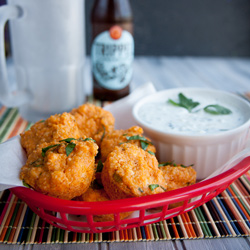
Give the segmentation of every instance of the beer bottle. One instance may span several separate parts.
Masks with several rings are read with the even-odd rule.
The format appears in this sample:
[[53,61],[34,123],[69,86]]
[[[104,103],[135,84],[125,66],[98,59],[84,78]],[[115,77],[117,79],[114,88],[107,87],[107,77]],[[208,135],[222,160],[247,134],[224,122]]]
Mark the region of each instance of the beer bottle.
[[133,20],[131,8],[129,0],[95,0],[91,15],[92,33],[91,61],[93,81],[93,93],[95,98],[101,100],[107,100],[111,101],[116,100],[129,94],[129,87],[132,77],[132,65],[134,57],[134,40],[132,35],[133,33]]

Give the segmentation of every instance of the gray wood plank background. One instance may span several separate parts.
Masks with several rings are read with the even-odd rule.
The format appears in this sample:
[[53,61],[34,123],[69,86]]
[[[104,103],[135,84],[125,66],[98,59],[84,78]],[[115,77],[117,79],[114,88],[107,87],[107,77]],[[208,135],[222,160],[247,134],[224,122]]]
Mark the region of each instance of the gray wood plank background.
[[238,238],[237,240],[232,238],[224,238],[222,239],[207,239],[197,240],[169,241],[147,242],[129,242],[97,243],[71,244],[35,245],[8,245],[0,244],[1,250],[64,250],[78,250],[82,249],[95,250],[132,250],[139,250],[143,249],[152,250],[166,250],[164,249],[173,250],[201,250],[199,249],[206,250],[246,250],[250,249],[250,243],[249,238]]

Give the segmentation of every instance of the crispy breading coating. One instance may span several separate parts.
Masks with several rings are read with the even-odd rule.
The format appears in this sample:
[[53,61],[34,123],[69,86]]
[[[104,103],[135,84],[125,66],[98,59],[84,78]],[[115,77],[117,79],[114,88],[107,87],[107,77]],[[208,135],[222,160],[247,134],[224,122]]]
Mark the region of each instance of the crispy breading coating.
[[[101,158],[104,163],[109,153],[112,152],[116,145],[117,146],[118,146],[122,143],[129,143],[139,146],[137,147],[141,147],[141,141],[139,140],[127,140],[133,136],[137,136],[143,137],[143,129],[138,126],[134,126],[126,130],[115,130],[110,133],[106,134],[101,143]],[[146,150],[148,150],[154,153],[156,152],[154,145],[150,144],[148,144],[148,146]],[[147,137],[146,140],[150,141]]]
[[[105,201],[111,200],[110,199],[109,197],[103,188],[99,189],[97,189],[90,187],[82,196],[78,197],[78,200],[90,202]],[[113,221],[114,219],[114,215],[112,214],[103,214],[101,215],[94,215],[94,221]],[[123,213],[120,213],[120,219],[123,219],[130,215],[133,212],[127,212]]]
[[97,144],[100,145],[102,139],[105,134],[111,132],[114,128],[114,126],[115,120],[113,116],[110,112],[103,109],[102,108],[89,103],[79,106],[79,107],[72,110],[71,113],[75,118],[78,125],[79,131],[80,129],[81,136],[86,136],[95,139]]
[[195,184],[196,180],[196,172],[191,166],[175,165],[171,164],[173,165],[160,166],[159,168],[162,172],[165,179],[168,183],[168,187],[167,191],[173,190]]
[[95,172],[95,158],[98,148],[97,144],[90,140],[86,141],[80,140],[73,140],[69,143],[65,142],[47,143],[40,144],[28,157],[26,164],[22,167],[20,177],[23,180],[34,189],[50,196],[69,200],[84,193],[90,185]]
[[158,162],[155,156],[151,154],[139,147],[135,145],[129,143],[125,143],[117,147],[109,154],[102,171],[102,181],[104,188],[108,195],[112,199],[120,199],[125,198],[136,197],[160,193],[164,192],[167,188],[167,184],[161,172],[158,167]]
[[65,138],[76,138],[76,139],[80,138],[80,134],[74,116],[66,112],[62,114],[58,114],[50,116],[47,120],[43,121],[39,121],[34,124],[30,129],[21,134],[21,144],[26,151],[29,156],[35,149],[37,145],[45,142],[49,142],[58,141]]

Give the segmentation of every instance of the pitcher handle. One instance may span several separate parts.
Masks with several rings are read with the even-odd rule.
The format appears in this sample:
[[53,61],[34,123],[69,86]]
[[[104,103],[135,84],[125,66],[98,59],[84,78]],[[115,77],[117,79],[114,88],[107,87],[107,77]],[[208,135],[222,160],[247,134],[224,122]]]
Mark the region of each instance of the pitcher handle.
[[22,11],[20,7],[13,5],[5,5],[1,7],[0,8],[0,100],[3,105],[10,107],[17,107],[29,101],[30,97],[29,93],[26,91],[22,90],[18,90],[14,93],[11,92],[7,74],[7,70],[5,54],[4,37],[4,29],[5,23],[9,20],[18,18],[22,15]]

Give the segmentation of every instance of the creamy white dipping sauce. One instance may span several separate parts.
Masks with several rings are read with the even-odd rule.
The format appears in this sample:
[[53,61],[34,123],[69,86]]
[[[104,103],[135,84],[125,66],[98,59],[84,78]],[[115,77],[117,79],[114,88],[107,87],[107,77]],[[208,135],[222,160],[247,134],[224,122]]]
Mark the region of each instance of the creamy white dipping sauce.
[[[231,103],[224,103],[217,99],[212,97],[190,97],[187,93],[186,97],[191,99],[200,103],[198,106],[193,109],[191,113],[186,109],[182,107],[175,106],[169,103],[168,102],[168,98],[162,101],[152,102],[147,103],[141,106],[138,111],[138,117],[147,125],[163,132],[173,132],[183,134],[212,134],[233,129],[243,124],[246,120],[243,114]],[[231,114],[223,115],[214,115],[206,112],[202,109],[210,104],[216,104],[224,107],[231,110],[233,112]],[[169,98],[173,100],[178,103],[178,96]]]

